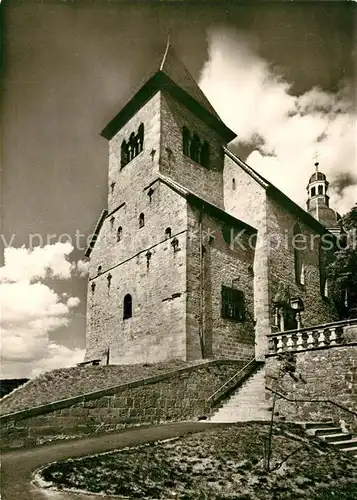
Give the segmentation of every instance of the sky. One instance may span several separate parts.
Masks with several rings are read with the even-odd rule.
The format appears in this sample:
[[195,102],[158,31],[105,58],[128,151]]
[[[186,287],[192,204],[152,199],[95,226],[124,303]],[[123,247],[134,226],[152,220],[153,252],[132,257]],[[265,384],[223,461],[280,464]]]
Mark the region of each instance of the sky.
[[86,280],[85,243],[106,203],[107,189],[108,142],[98,135],[145,79],[164,50],[168,32],[176,53],[197,81],[222,119],[239,136],[229,147],[303,207],[306,200],[306,184],[317,158],[330,183],[331,205],[343,214],[357,201],[357,186],[355,140],[356,114],[356,12],[354,3],[338,2],[209,2],[133,2],[101,0],[59,1],[8,0],[2,3],[1,142],[1,201],[0,284],[2,343],[2,378],[32,377],[52,368],[72,365],[83,359],[85,343]]

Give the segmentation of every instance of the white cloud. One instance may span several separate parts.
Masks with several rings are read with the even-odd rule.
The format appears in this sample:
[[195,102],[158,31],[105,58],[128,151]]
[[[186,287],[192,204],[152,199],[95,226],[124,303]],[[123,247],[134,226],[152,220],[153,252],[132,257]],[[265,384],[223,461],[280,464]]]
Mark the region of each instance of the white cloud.
[[230,31],[211,31],[209,43],[209,59],[202,71],[200,86],[224,121],[239,136],[235,141],[253,146],[254,150],[246,161],[291,198],[305,208],[307,181],[314,169],[314,153],[318,151],[321,170],[327,175],[330,185],[331,205],[344,214],[357,200],[357,179],[355,138],[357,118],[351,90],[345,81],[337,93],[327,92],[317,87],[311,89],[303,95],[295,96],[291,94],[291,85],[275,72],[269,63],[259,56],[251,39]]
[[[21,358],[15,360],[16,364],[11,360],[5,360],[2,364],[2,378],[33,378],[45,372],[58,368],[64,368],[74,366],[79,362],[83,361],[85,352],[84,349],[77,348],[73,349],[54,343],[46,343],[46,345],[42,343],[42,357],[38,359],[31,359],[25,360]],[[19,349],[23,349],[21,345]]]
[[29,249],[24,247],[18,248],[12,247],[8,247],[4,249],[5,266],[0,268],[0,282],[5,281],[15,282],[20,281],[32,281],[49,276],[61,279],[69,279],[71,276],[71,264],[68,259],[69,254],[73,251],[73,247],[69,242],[65,243],[58,242],[52,245],[40,246]]
[[51,342],[48,346],[48,355],[40,360],[36,364],[32,369],[30,373],[30,377],[35,377],[41,373],[55,369],[61,367],[65,368],[73,366],[80,362],[82,362],[84,358],[85,350],[77,348],[73,349],[70,349],[62,345],[59,345]]
[[69,279],[71,275],[71,271],[77,268],[68,260],[73,248],[69,243],[57,243],[43,247],[37,247],[32,250],[12,247],[5,249],[5,265],[0,268],[0,295],[1,311],[0,320],[2,350],[1,354],[3,363],[2,377],[30,376],[47,367],[53,368],[66,366],[84,355],[82,350],[78,349],[72,351],[66,347],[55,344],[49,344],[48,334],[55,329],[69,324],[71,310],[79,305],[80,301],[78,297],[71,297],[66,293],[58,294],[40,280],[52,278]]
[[87,261],[79,260],[78,262],[74,263],[72,263],[72,271],[79,275],[81,277],[85,277],[88,275],[89,269],[89,262]]
[[70,297],[67,301],[67,307],[69,308],[73,308],[78,306],[80,302],[80,301],[78,297]]

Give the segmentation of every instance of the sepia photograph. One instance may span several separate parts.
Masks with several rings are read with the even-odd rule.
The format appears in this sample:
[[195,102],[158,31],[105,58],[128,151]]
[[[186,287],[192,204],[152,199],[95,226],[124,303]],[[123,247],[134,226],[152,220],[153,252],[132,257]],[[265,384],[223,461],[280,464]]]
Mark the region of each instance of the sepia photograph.
[[357,498],[357,9],[356,1],[304,0],[0,0],[0,94],[1,137],[0,175],[1,489],[1,500],[89,500],[93,499],[194,500],[352,500]]

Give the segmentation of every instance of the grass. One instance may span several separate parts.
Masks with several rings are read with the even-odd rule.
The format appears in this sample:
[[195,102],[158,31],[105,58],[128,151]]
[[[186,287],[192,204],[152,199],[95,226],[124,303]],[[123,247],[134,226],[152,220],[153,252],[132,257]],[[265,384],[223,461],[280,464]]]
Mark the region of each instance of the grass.
[[105,389],[137,380],[158,375],[190,366],[201,365],[201,361],[188,362],[180,360],[173,360],[161,363],[130,365],[77,366],[68,368],[61,368],[44,373],[35,378],[30,380],[24,385],[18,387],[1,399],[0,410],[1,415],[18,411],[87,393]]
[[[169,441],[111,453],[56,463],[49,466],[42,471],[42,478],[48,482],[52,482],[59,488],[73,488],[133,499],[228,500],[257,500],[264,499],[289,500],[297,498],[316,500],[345,500],[357,498],[357,485],[353,483],[357,472],[357,462],[325,446],[312,443],[299,436],[299,429],[287,424],[280,424],[276,427],[273,443],[272,472],[265,472],[263,459],[263,443],[268,431],[266,424],[252,423],[232,424]],[[300,448],[285,461],[286,457]]]

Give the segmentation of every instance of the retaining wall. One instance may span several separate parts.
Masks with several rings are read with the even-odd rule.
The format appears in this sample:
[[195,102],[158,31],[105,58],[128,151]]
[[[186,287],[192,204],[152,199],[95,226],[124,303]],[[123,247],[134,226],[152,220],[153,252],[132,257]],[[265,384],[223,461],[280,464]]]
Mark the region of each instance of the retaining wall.
[[80,437],[84,435],[116,431],[131,426],[169,421],[179,421],[196,418],[210,414],[213,410],[207,400],[220,386],[243,366],[244,362],[225,360],[216,360],[176,370],[171,372],[124,384],[111,388],[82,395],[2,416],[1,420],[2,432],[1,447],[6,448],[33,446],[56,439]]
[[[357,343],[355,344],[345,345],[306,351],[296,353],[296,374],[301,374],[302,380],[295,381],[291,376],[287,375],[279,383],[270,376],[277,376],[280,363],[277,356],[266,357],[266,386],[274,389],[287,398],[277,397],[275,409],[279,414],[287,420],[302,421],[319,421],[331,418],[337,423],[341,419],[345,420],[356,433],[357,429]],[[340,405],[355,412],[354,414],[344,410],[337,405]],[[273,396],[271,392],[267,390],[267,398],[271,400]],[[326,399],[337,404],[327,402]]]

